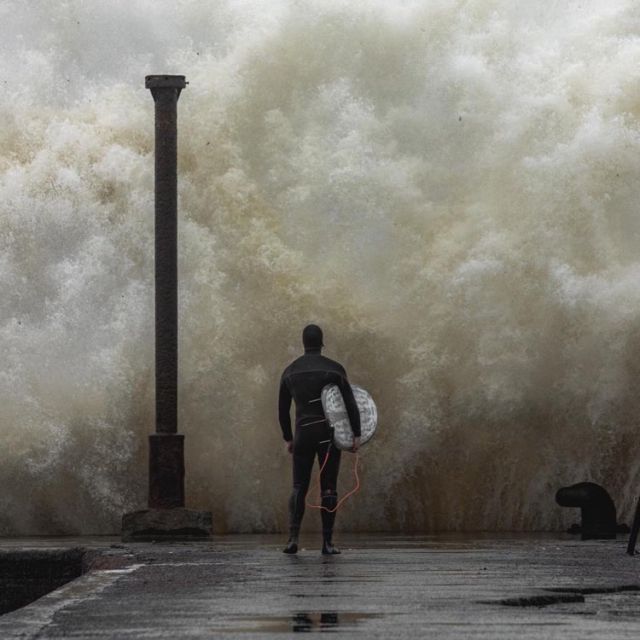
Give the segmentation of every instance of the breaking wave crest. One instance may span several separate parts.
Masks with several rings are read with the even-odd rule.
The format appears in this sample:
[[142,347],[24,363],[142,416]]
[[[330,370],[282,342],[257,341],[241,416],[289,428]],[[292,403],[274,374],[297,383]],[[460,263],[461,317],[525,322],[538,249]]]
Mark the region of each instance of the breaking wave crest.
[[[121,513],[146,505],[146,436],[153,428],[153,103],[143,81],[147,73],[183,73],[190,83],[179,102],[180,431],[186,435],[188,504],[213,510],[217,531],[272,531],[285,529],[290,470],[277,425],[276,401],[279,373],[300,351],[300,329],[315,321],[325,329],[326,354],[343,362],[352,380],[370,390],[380,409],[379,435],[363,452],[362,490],[337,521],[350,530],[524,530],[560,528],[572,518],[553,503],[557,487],[586,479],[605,484],[627,518],[640,486],[640,361],[640,216],[640,93],[640,8],[631,0],[532,3],[497,0],[407,2],[149,0],[5,2],[2,6],[0,208],[0,337],[4,359],[0,374],[0,534],[117,532]],[[342,484],[349,487],[351,460],[343,461]],[[316,514],[307,515],[306,527],[317,527]]]

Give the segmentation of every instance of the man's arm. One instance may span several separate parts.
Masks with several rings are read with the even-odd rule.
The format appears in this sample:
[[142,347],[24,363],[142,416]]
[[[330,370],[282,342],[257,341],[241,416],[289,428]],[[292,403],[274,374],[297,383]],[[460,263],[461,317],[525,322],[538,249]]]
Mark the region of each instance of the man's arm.
[[288,387],[286,384],[284,374],[283,375],[280,382],[279,397],[279,420],[284,440],[289,443],[293,439],[291,426],[290,409],[292,398]]
[[338,385],[345,403],[350,422],[351,427],[354,437],[358,438],[361,434],[360,415],[353,393],[345,372],[340,377]]

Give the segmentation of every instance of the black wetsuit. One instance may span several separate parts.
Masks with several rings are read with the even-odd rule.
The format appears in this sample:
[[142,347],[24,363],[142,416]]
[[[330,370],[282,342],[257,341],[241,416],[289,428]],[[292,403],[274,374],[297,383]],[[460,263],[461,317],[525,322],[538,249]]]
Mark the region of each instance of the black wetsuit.
[[[329,448],[329,457],[321,476],[321,505],[332,510],[337,503],[337,479],[340,461],[340,450],[331,445],[332,434],[324,415],[321,400],[321,392],[324,386],[333,383],[339,387],[347,409],[354,436],[360,436],[360,415],[345,370],[340,364],[321,355],[320,349],[305,349],[305,354],[291,363],[282,374],[279,395],[279,419],[285,441],[293,441],[293,491],[289,502],[290,532],[293,537],[297,537],[305,508],[305,500],[310,480],[314,459],[317,455],[321,466]],[[322,509],[321,513],[324,539],[330,541],[335,515]],[[292,397],[295,402],[296,410],[295,437],[292,436],[290,409]]]

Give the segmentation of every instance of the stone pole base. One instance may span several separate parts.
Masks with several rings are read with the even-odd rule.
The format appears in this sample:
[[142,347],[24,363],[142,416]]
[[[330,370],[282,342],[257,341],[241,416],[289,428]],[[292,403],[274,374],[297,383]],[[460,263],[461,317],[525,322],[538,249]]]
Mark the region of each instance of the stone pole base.
[[150,509],[124,514],[122,518],[122,540],[126,542],[143,541],[172,541],[206,539],[212,535],[212,516],[211,512],[193,510],[182,508],[172,508],[170,509]]
[[186,509],[184,505],[184,436],[179,434],[151,434],[149,438],[149,509],[132,512],[122,516],[122,541],[181,540],[190,540],[208,538],[212,533],[212,516],[210,512]]

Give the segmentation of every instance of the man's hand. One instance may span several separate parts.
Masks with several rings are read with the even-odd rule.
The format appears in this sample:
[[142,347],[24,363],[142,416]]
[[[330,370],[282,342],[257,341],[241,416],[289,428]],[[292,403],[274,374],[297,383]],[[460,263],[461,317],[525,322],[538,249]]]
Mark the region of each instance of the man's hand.
[[293,441],[286,441],[285,444],[285,449],[287,452],[287,453],[291,454],[293,450]]
[[357,452],[360,446],[360,437],[354,437],[354,440],[353,445],[351,450],[353,453]]

